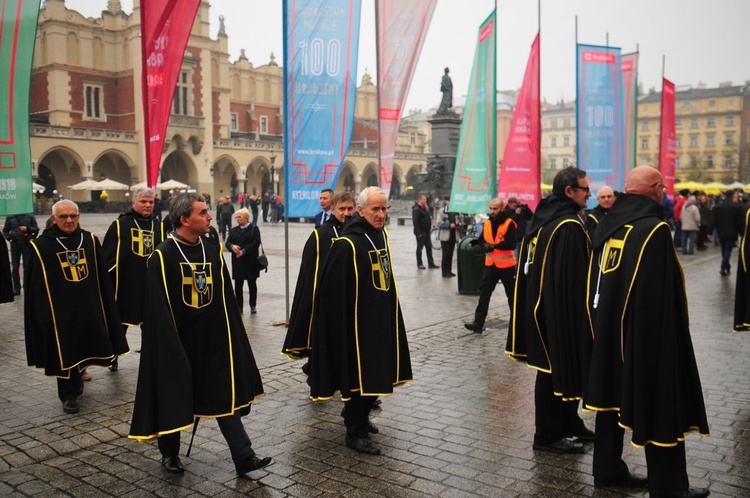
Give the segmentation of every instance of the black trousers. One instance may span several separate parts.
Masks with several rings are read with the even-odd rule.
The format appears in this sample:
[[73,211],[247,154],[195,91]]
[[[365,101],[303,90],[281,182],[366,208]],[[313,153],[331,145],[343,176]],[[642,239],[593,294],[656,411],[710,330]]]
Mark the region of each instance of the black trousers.
[[492,294],[494,291],[498,282],[501,281],[504,287],[509,307],[511,310],[514,294],[515,272],[515,267],[506,268],[500,269],[493,265],[484,267],[482,279],[479,287],[480,295],[475,314],[474,322],[482,327],[486,319]]
[[422,253],[422,248],[424,248],[428,263],[429,267],[434,265],[431,242],[429,238],[431,234],[427,233],[420,236],[415,235],[417,243],[416,255],[417,259],[417,266],[423,266]]
[[234,279],[235,287],[234,287],[236,299],[241,312],[243,308],[243,291],[244,283],[247,282],[249,290],[249,304],[251,307],[255,307],[257,303],[257,278],[249,278],[245,279]]
[[652,444],[647,444],[645,450],[648,473],[648,488],[651,493],[683,492],[688,490],[689,486],[689,482],[686,470],[686,459],[684,442],[680,442],[675,447],[663,447]]
[[571,436],[585,426],[578,414],[578,401],[564,401],[561,397],[554,395],[552,375],[538,370],[535,387],[535,415],[536,431],[534,438],[534,444],[551,444],[565,437]]
[[377,398],[376,396],[362,396],[357,392],[352,392],[350,400],[345,402],[345,406],[342,414],[344,418],[347,436],[353,439],[358,439],[368,437],[369,414]]
[[231,219],[227,220],[224,220],[220,219],[216,222],[218,223],[219,231],[223,241],[225,241],[228,232],[231,228],[232,224]]
[[441,270],[443,275],[448,275],[452,273],[452,263],[456,242],[455,244],[455,240],[445,242],[441,241],[441,249],[442,253],[441,260]]
[[23,266],[25,268],[29,258],[31,248],[29,242],[23,242],[11,241],[10,245],[12,274],[12,284],[14,292],[20,292],[22,288],[20,277],[20,273],[21,259],[23,259]]
[[70,371],[70,379],[57,378],[58,396],[61,401],[74,400],[80,395],[82,388],[81,372],[79,372],[77,368],[72,368]]
[[[251,442],[242,422],[241,415],[237,412],[234,415],[216,418],[218,425],[229,447],[233,461],[237,464],[251,457],[255,454]],[[158,446],[162,456],[178,456],[180,447],[180,431],[158,437]]]
[[598,411],[596,415],[595,441],[593,459],[593,474],[595,479],[614,479],[629,472],[628,466],[622,459],[624,429],[618,425],[619,413],[615,411]]

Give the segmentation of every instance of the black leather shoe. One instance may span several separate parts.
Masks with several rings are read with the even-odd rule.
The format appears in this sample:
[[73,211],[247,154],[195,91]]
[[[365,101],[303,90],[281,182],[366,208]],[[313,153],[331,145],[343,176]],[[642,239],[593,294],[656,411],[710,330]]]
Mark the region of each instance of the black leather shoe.
[[360,453],[372,455],[380,455],[381,453],[380,449],[369,439],[365,437],[366,438],[353,439],[346,435],[345,443],[347,447],[352,449]]
[[418,265],[418,269],[422,270],[426,269],[426,267],[422,265]]
[[634,475],[628,471],[620,476],[612,478],[594,478],[595,487],[615,487],[638,488],[647,488],[648,486],[647,478],[642,476]]
[[455,277],[456,275],[456,274],[452,272],[450,273],[443,273],[442,276],[444,278],[448,278]]
[[481,334],[483,330],[483,326],[480,325],[474,322],[469,322],[471,323],[464,323],[464,325],[466,329],[478,334]]
[[184,472],[184,468],[179,457],[180,456],[162,456],[162,465],[165,470],[170,473],[175,474],[181,474]]
[[382,410],[381,405],[382,405],[382,401],[380,399],[376,399],[374,403],[373,402],[372,410]]
[[564,438],[555,442],[547,444],[543,444],[533,443],[533,449],[537,451],[542,451],[563,454],[579,454],[584,453],[584,446],[579,442]]
[[436,269],[440,268],[440,266],[432,264],[427,267],[430,269]]
[[595,433],[589,429],[584,426],[583,428],[576,431],[572,433],[567,435],[567,437],[575,437],[578,441],[585,442],[593,442],[595,439]]
[[258,470],[269,465],[272,461],[272,457],[259,458],[255,455],[250,456],[252,457],[246,459],[242,462],[236,466],[236,472],[239,477],[249,472],[253,471]]
[[66,414],[71,414],[78,413],[79,411],[79,406],[76,400],[75,399],[71,399],[69,400],[65,400],[62,402],[63,410]]
[[680,492],[668,492],[662,493],[650,492],[649,494],[650,498],[702,498],[706,497],[710,495],[710,490],[707,488],[689,488],[688,490]]
[[115,357],[115,358],[109,367],[110,372],[114,372],[118,371],[119,366],[119,362],[117,357]]

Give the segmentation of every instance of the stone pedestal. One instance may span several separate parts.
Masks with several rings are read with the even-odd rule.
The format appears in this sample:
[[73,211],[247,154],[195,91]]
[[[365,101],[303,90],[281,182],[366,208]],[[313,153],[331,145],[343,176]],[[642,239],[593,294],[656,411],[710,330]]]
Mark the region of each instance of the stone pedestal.
[[[427,176],[425,180],[432,192],[438,195],[448,195],[451,191],[456,160],[462,120],[457,114],[451,112],[446,114],[435,114],[428,121],[431,125],[432,130],[431,153],[428,157],[428,167]],[[438,176],[440,181],[435,181]]]

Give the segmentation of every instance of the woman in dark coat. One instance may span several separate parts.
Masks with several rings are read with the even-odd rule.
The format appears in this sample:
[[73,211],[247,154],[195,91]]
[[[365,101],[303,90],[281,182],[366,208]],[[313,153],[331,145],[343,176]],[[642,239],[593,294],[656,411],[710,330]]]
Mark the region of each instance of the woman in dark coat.
[[240,311],[243,311],[243,290],[244,282],[248,281],[249,293],[249,302],[252,314],[256,313],[257,290],[256,281],[259,275],[260,269],[257,259],[261,242],[261,236],[258,227],[250,222],[250,212],[244,208],[234,212],[237,226],[231,228],[225,244],[227,249],[232,254],[232,277],[235,282],[235,294]]

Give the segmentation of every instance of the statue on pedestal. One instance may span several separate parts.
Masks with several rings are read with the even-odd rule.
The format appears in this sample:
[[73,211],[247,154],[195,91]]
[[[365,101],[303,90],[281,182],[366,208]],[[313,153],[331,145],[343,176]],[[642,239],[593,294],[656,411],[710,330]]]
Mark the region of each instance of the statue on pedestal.
[[452,101],[452,81],[449,75],[449,68],[445,67],[444,74],[442,77],[440,89],[443,95],[442,96],[441,102],[437,111],[436,114],[451,114],[450,108],[453,106]]

